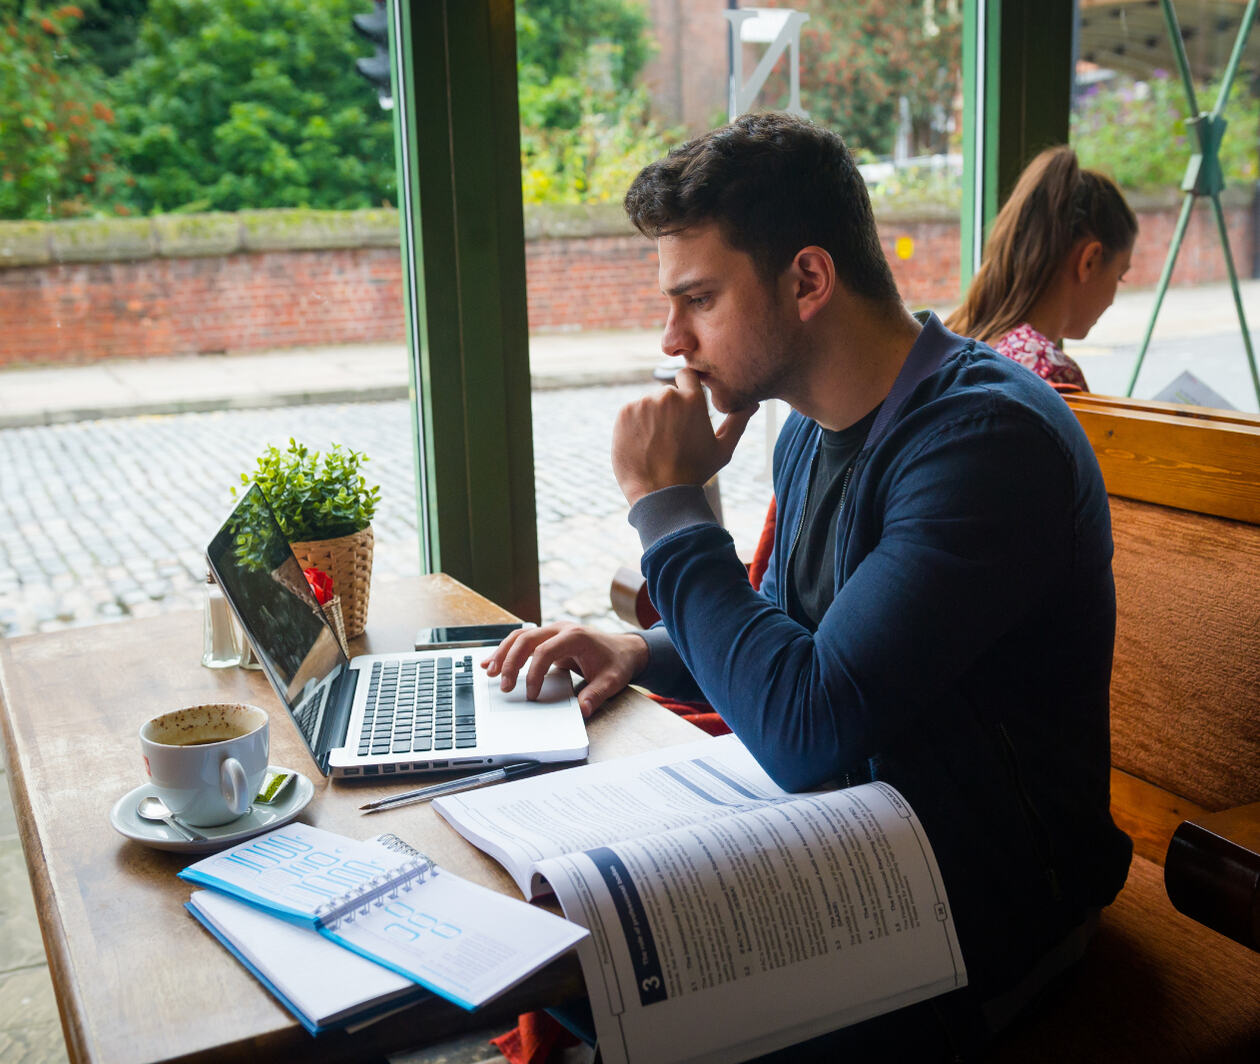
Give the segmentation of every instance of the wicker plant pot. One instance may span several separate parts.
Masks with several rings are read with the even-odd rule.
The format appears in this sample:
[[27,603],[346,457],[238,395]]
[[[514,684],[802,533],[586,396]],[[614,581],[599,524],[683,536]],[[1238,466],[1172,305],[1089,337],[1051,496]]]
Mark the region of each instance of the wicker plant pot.
[[334,595],[323,606],[323,610],[326,616],[332,624],[341,650],[349,658],[350,654],[345,626],[344,617],[340,596]]
[[290,546],[302,569],[314,567],[328,574],[332,580],[333,593],[340,599],[346,638],[351,640],[361,634],[365,628],[368,608],[374,542],[373,529],[369,526],[359,532],[334,539],[294,542]]

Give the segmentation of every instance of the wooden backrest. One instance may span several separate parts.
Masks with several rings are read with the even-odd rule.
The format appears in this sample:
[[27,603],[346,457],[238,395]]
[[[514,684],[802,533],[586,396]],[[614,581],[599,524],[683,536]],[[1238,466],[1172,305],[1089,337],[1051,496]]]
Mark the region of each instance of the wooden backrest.
[[1083,394],[1064,397],[1083,427],[1098,458],[1109,494],[1253,523],[1260,523],[1260,415]]
[[1067,399],[1091,439],[1111,496],[1117,594],[1117,632],[1112,687],[1113,766],[1212,810],[1260,800],[1260,419],[1253,415],[1223,415],[1191,408],[1165,410],[1158,404],[1075,395]]

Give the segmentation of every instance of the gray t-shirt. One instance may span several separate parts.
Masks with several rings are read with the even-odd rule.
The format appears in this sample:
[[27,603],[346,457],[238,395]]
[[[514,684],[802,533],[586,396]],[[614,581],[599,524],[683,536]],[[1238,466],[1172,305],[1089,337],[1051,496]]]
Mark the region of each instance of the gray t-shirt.
[[852,466],[864,443],[878,411],[877,407],[859,421],[845,429],[836,431],[823,429],[819,449],[811,475],[801,530],[791,554],[787,592],[788,610],[793,619],[814,631],[836,595],[834,578],[837,528]]

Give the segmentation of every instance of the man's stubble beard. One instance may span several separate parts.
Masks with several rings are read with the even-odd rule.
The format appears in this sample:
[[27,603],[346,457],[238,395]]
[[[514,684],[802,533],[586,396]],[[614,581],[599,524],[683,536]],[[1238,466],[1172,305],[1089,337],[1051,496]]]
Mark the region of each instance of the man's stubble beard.
[[799,329],[792,329],[791,324],[767,314],[756,338],[750,338],[747,344],[749,349],[761,353],[751,365],[747,380],[737,389],[716,375],[719,382],[719,392],[709,388],[716,409],[723,413],[747,409],[769,399],[782,399],[794,390],[793,386],[800,371],[803,344]]

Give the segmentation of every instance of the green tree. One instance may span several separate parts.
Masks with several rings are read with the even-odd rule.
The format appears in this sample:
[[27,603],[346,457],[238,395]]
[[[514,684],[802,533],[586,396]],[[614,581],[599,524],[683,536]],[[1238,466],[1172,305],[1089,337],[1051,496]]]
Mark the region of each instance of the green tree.
[[80,47],[84,55],[107,76],[114,76],[134,60],[140,22],[148,6],[148,0],[82,0],[83,18],[73,34],[73,42]]
[[518,0],[516,8],[519,95],[521,119],[523,196],[526,202],[598,202],[619,199],[638,169],[663,154],[678,135],[659,128],[652,119],[647,92],[636,82],[654,47],[648,35],[649,21],[644,8],[631,0]]
[[117,112],[119,156],[136,183],[128,192],[129,205],[144,212],[302,206],[327,209],[350,209],[393,202],[395,181],[392,126],[370,86],[354,71],[354,59],[370,47],[352,32],[350,16],[365,9],[364,0],[151,0],[140,28],[136,59],[109,83]]
[[74,4],[47,8],[5,2],[0,37],[0,218],[35,219],[73,216],[91,212],[94,202],[109,196],[100,190],[120,176],[110,154],[110,129],[114,114],[101,98],[99,77],[91,66],[80,66],[69,34],[83,14]]
[[[1187,103],[1180,79],[1157,71],[1146,82],[1118,78],[1114,83],[1095,87],[1078,97],[1072,113],[1071,138],[1083,165],[1104,171],[1124,189],[1136,190],[1178,189],[1192,153],[1197,150],[1197,138],[1187,126]],[[1227,183],[1252,184],[1260,175],[1257,164],[1257,145],[1260,134],[1260,109],[1246,78],[1236,78],[1224,113],[1229,124],[1220,148],[1220,163]],[[1195,86],[1200,108],[1214,107],[1220,88],[1220,81]]]
[[[813,120],[839,132],[854,151],[876,156],[892,155],[901,120],[902,99],[907,101],[911,154],[943,153],[951,148],[951,140],[962,141],[953,117],[961,87],[961,4],[907,2],[903,0],[865,0],[839,3],[834,0],[764,0],[764,6],[787,7],[810,14],[801,31],[801,103]],[[766,107],[784,107],[788,101],[785,77],[781,73],[763,92]],[[786,59],[779,60],[778,71],[786,67]]]
[[516,0],[518,71],[523,125],[532,128],[575,128],[581,121],[583,96],[588,90],[611,97],[613,102],[623,102],[633,95],[638,76],[653,50],[648,36],[649,20],[644,8],[630,0]]

